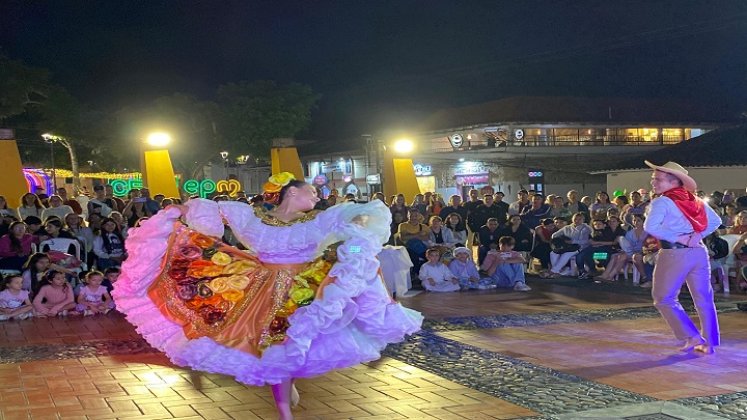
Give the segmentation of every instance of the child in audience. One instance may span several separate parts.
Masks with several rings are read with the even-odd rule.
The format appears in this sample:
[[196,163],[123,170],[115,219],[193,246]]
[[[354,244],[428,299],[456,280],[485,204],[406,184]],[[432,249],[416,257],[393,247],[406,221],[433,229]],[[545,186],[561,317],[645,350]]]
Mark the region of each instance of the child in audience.
[[481,268],[490,276],[497,287],[513,287],[513,290],[525,292],[532,290],[526,283],[525,279],[524,268],[526,261],[522,254],[513,250],[515,243],[515,238],[508,236],[504,236],[499,239],[499,250],[490,250]]
[[85,285],[80,290],[77,300],[76,310],[86,316],[98,314],[107,314],[113,307],[113,301],[105,286],[101,285],[105,275],[98,271],[90,271],[85,278]]
[[440,261],[441,255],[440,251],[436,248],[431,248],[426,253],[426,257],[428,262],[422,265],[419,272],[419,277],[423,286],[427,291],[438,292],[452,292],[460,289],[459,283],[456,276],[454,276],[447,266]]
[[104,272],[104,278],[102,284],[110,294],[113,289],[113,286],[116,282],[121,272],[121,270],[117,267],[108,267]]
[[28,318],[33,315],[33,307],[29,298],[29,292],[22,289],[23,280],[20,274],[12,274],[5,277],[0,285],[0,321],[12,319],[16,319],[20,320]]
[[459,283],[462,290],[473,289],[485,289],[494,288],[495,286],[490,278],[485,278],[481,279],[476,266],[471,257],[471,253],[467,247],[458,247],[453,251],[454,259],[450,262],[449,267],[452,274],[457,277]]
[[24,270],[22,274],[23,280],[23,289],[29,291],[32,298],[44,284],[44,275],[50,268],[51,262],[48,256],[44,253],[34,253],[28,260],[24,266]]
[[39,293],[34,297],[33,304],[35,311],[35,315],[39,317],[56,316],[66,316],[68,312],[74,310],[75,306],[73,290],[66,280],[64,273],[53,270],[49,270],[44,276],[46,284],[40,288]]

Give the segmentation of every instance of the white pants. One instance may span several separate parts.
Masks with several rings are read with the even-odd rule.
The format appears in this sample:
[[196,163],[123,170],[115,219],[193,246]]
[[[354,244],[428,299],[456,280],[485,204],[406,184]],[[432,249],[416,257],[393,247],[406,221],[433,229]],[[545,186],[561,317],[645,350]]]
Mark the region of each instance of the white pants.
[[560,254],[553,252],[550,253],[551,267],[551,272],[558,274],[561,272],[578,253],[578,251],[574,251],[572,252],[567,252]]

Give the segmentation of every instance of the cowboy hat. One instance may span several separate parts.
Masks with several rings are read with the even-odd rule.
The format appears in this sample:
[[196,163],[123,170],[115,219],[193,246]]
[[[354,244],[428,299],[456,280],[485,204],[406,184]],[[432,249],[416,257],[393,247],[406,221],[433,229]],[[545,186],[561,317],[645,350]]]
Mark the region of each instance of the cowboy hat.
[[678,178],[682,183],[684,188],[689,191],[694,192],[697,190],[697,185],[694,179],[688,175],[688,171],[680,165],[675,162],[670,161],[663,165],[659,166],[652,163],[646,159],[645,164],[654,170],[668,173]]

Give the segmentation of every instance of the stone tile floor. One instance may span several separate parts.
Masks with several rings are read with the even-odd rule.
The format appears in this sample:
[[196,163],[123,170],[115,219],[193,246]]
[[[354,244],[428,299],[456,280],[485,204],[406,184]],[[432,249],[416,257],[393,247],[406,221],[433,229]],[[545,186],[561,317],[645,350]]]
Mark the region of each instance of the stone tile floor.
[[[723,343],[716,355],[702,356],[678,353],[675,341],[650,305],[648,291],[620,285],[600,285],[566,280],[549,282],[529,278],[533,292],[490,291],[446,294],[420,294],[400,301],[407,306],[423,311],[427,318],[424,330],[404,343],[388,347],[382,360],[297,382],[302,399],[294,414],[300,419],[388,419],[411,418],[461,419],[565,419],[588,418],[653,419],[747,419],[747,313],[736,310],[735,302],[744,301],[744,295],[718,296]],[[175,367],[165,356],[147,346],[121,315],[111,314],[106,317],[32,320],[0,323],[0,419],[136,418],[273,419],[275,414],[269,389],[246,387],[229,378]]]

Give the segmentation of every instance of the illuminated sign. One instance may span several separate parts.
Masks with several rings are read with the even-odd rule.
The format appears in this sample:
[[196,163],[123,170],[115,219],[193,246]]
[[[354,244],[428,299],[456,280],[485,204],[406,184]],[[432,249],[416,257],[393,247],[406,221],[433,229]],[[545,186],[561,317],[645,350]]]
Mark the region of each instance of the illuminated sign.
[[[197,195],[202,198],[206,198],[211,194],[216,192],[225,194],[235,198],[241,189],[240,181],[234,179],[228,180],[221,180],[216,182],[210,179],[200,180],[188,179],[182,185],[182,190],[189,195]],[[113,191],[113,195],[120,197],[126,196],[130,190],[143,188],[142,179],[132,179],[126,180],[117,179],[108,181]]]
[[432,174],[432,167],[431,165],[427,165],[415,164],[414,166],[413,164],[415,175],[418,176],[428,176]]

